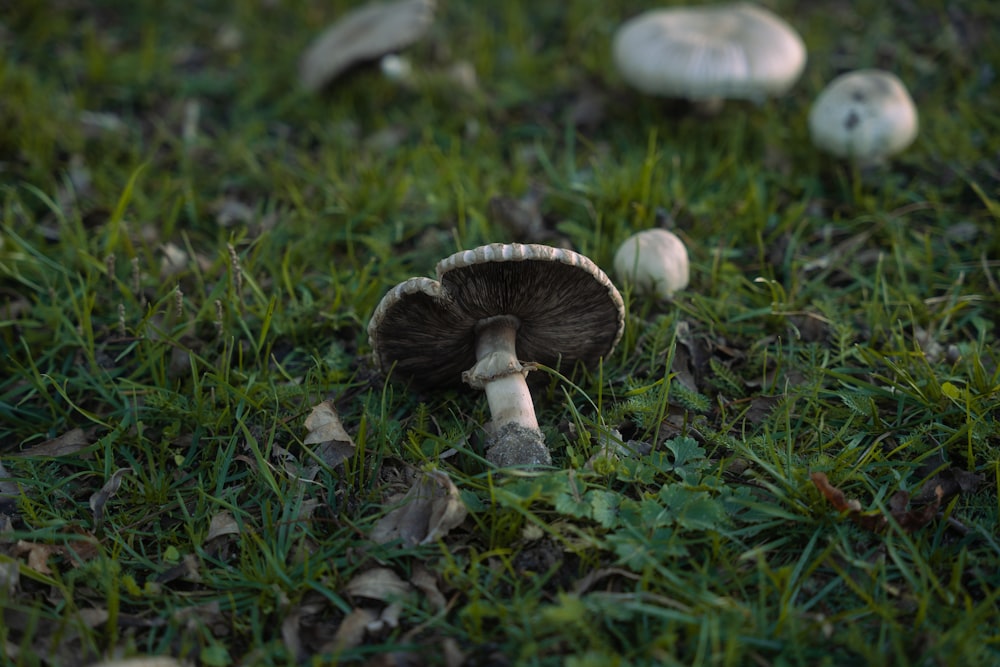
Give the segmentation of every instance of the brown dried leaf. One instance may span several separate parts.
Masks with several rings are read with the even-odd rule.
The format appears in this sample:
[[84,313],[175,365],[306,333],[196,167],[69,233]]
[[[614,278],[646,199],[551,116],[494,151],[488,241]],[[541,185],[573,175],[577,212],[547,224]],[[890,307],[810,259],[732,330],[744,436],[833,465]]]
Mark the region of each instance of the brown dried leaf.
[[436,575],[423,565],[418,562],[414,567],[410,580],[411,584],[424,594],[435,611],[443,611],[447,605],[447,600],[439,589]]
[[899,502],[892,508],[891,515],[905,532],[912,532],[929,524],[936,516],[943,497],[943,491],[941,485],[934,488],[935,499],[918,509],[906,510],[910,495],[903,490],[894,495],[893,500],[898,496],[902,496]]
[[851,520],[864,529],[879,533],[888,527],[890,517],[906,532],[912,532],[928,524],[935,516],[940,506],[943,495],[940,485],[935,488],[935,499],[918,509],[906,510],[910,500],[909,493],[901,490],[895,493],[888,501],[888,516],[880,511],[862,512],[860,503],[854,499],[847,499],[844,493],[838,488],[829,483],[827,476],[820,471],[811,474],[811,480],[837,511],[846,512]]
[[377,567],[365,571],[357,575],[344,586],[343,593],[354,597],[363,597],[368,599],[389,602],[395,601],[411,592],[412,588],[409,583],[401,579],[393,570],[383,567]]
[[231,513],[227,509],[213,515],[210,521],[209,531],[205,539],[206,542],[225,535],[240,535],[240,527]]
[[354,454],[356,446],[352,439],[343,427],[332,401],[328,400],[320,403],[314,407],[305,421],[305,426],[309,432],[302,442],[307,445],[319,445],[315,451],[323,463],[331,467],[335,467]]
[[75,428],[59,436],[28,448],[14,454],[15,456],[28,457],[59,457],[73,455],[90,444],[83,430]]
[[934,502],[939,486],[942,491],[942,502],[957,495],[974,493],[983,482],[985,478],[982,473],[976,473],[952,467],[948,467],[936,473],[924,482],[920,492],[912,500],[919,504]]
[[14,547],[12,555],[16,557],[27,556],[27,566],[32,570],[44,575],[50,575],[53,573],[48,564],[48,558],[54,553],[59,551],[58,547],[54,545],[19,540]]
[[837,511],[844,512],[859,512],[861,508],[860,503],[853,499],[848,501],[844,493],[839,489],[830,484],[828,479],[824,472],[814,472],[811,476],[813,483],[834,507]]
[[179,562],[155,577],[154,581],[159,584],[165,584],[179,579],[192,582],[200,582],[200,563],[198,557],[193,554],[187,554]]
[[406,545],[425,544],[443,537],[466,518],[467,511],[457,488],[444,471],[423,471],[402,499],[400,505],[381,518],[373,527],[371,539],[381,544],[401,539]]
[[89,667],[181,667],[185,664],[174,658],[166,656],[139,656],[122,659],[104,661],[92,665]]
[[123,476],[128,473],[135,474],[131,468],[123,468],[114,472],[111,477],[100,490],[91,496],[89,503],[94,515],[95,530],[99,530],[103,523],[103,517],[104,507],[107,501],[116,494],[120,487]]
[[323,646],[320,653],[338,653],[344,650],[358,646],[363,642],[366,630],[369,625],[377,620],[379,615],[374,611],[359,606],[344,618],[330,642]]

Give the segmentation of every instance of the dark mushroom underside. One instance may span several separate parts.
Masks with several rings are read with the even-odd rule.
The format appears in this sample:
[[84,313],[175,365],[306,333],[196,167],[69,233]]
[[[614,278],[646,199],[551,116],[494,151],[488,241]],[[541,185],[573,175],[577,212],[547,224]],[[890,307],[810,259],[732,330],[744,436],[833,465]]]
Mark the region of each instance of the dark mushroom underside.
[[617,338],[619,326],[619,307],[609,295],[607,286],[579,267],[552,261],[524,260],[481,264],[451,269],[441,277],[440,297],[420,292],[401,299],[383,314],[380,329],[394,332],[380,341],[378,350],[380,366],[387,371],[392,367],[394,376],[424,386],[460,385],[462,372],[475,365],[475,325],[479,320],[498,315],[513,315],[520,320],[516,346],[518,359],[570,370],[577,360],[589,365],[611,350]]

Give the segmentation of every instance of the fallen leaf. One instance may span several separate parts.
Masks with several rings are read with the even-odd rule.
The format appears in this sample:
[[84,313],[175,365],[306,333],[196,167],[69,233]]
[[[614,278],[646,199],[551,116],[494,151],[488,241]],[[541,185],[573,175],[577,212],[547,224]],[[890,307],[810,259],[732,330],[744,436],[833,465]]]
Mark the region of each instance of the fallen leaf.
[[467,509],[457,488],[444,471],[423,471],[400,501],[399,505],[377,521],[372,531],[371,540],[381,544],[401,539],[405,545],[427,544],[445,536],[467,517]]
[[59,457],[73,455],[90,444],[83,430],[75,428],[59,436],[28,448],[14,454],[15,456],[28,457]]
[[342,621],[330,642],[323,646],[320,653],[338,653],[344,650],[358,646],[363,642],[366,628],[379,617],[375,611],[360,607],[352,610]]
[[421,563],[415,563],[410,579],[410,583],[422,593],[425,595],[432,608],[436,611],[443,611],[447,605],[447,601],[443,594],[440,592],[436,575]]
[[240,527],[233,516],[228,510],[224,510],[213,515],[210,521],[209,529],[205,539],[206,542],[225,535],[239,535],[240,531]]
[[114,472],[111,477],[100,490],[91,496],[89,503],[94,515],[95,530],[99,530],[103,523],[104,507],[107,501],[116,494],[121,484],[122,479],[126,473],[135,473],[131,468],[123,468]]
[[411,592],[412,588],[409,583],[400,578],[392,569],[383,567],[376,567],[358,574],[347,583],[342,592],[347,595],[385,602],[393,602]]
[[924,482],[920,492],[912,500],[918,503],[933,502],[939,486],[942,491],[942,500],[944,501],[960,494],[969,494],[975,492],[984,481],[985,477],[982,473],[976,473],[949,466],[940,470]]
[[413,587],[401,578],[390,568],[376,567],[361,573],[353,578],[344,588],[342,592],[354,598],[359,597],[386,603],[382,611],[366,624],[365,629],[371,633],[378,633],[387,627],[392,628],[398,627],[403,608],[403,599],[414,591]]
[[303,424],[309,432],[303,441],[304,445],[319,445],[314,452],[323,463],[331,468],[337,466],[353,455],[356,448],[354,441],[343,427],[332,401],[328,400],[315,405]]
[[54,552],[58,552],[59,548],[53,545],[39,543],[22,540],[19,540],[14,547],[12,555],[16,557],[27,556],[27,566],[32,570],[44,575],[50,575],[53,573],[48,564],[48,559]]
[[831,485],[825,473],[816,472],[811,475],[813,483],[833,506],[840,512],[845,512],[852,521],[864,529],[874,532],[884,531],[889,525],[891,517],[905,532],[910,533],[928,524],[936,515],[943,497],[941,485],[935,487],[933,500],[917,509],[906,510],[910,500],[910,494],[903,490],[895,492],[887,504],[888,514],[878,510],[862,512],[860,503],[854,499],[848,499],[840,489]]
[[918,509],[905,510],[910,500],[909,492],[901,491],[897,492],[890,501],[891,515],[905,532],[910,533],[929,524],[936,516],[943,497],[943,488],[939,485],[934,488],[935,498]]
[[192,582],[197,582],[201,580],[200,575],[200,563],[198,557],[193,554],[187,554],[182,558],[180,562],[161,573],[154,578],[155,583],[159,584],[163,584],[178,580],[182,580]]
[[134,657],[104,661],[92,665],[89,667],[183,667],[183,663],[174,658],[165,656],[136,656]]
[[834,507],[837,511],[844,512],[856,512],[860,511],[861,507],[859,502],[855,500],[848,501],[844,493],[839,489],[830,484],[825,473],[819,472],[812,473],[811,478],[814,484]]
[[[322,598],[318,599],[311,599],[308,592],[303,600],[291,607],[287,612],[281,624],[281,634],[284,645],[296,664],[303,662],[318,644],[312,641],[315,637],[314,633],[321,632],[325,629],[325,625],[316,623],[317,616],[323,613],[328,606],[328,601]],[[308,630],[305,637],[302,630]]]

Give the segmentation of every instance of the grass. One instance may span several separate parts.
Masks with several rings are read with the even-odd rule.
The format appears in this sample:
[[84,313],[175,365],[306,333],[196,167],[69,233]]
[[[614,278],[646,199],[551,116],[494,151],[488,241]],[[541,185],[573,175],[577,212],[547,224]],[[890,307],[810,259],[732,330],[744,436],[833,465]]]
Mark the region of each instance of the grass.
[[[732,102],[713,118],[627,90],[607,58],[612,29],[645,6],[637,2],[446,3],[428,38],[407,53],[422,80],[402,88],[371,68],[355,72],[321,95],[301,93],[293,82],[298,54],[348,3],[198,3],[197,7],[19,0],[0,23],[0,290],[0,457],[7,475],[0,488],[0,638],[9,664],[65,666],[151,653],[197,664],[739,665],[1000,664],[1000,462],[998,320],[1000,100],[993,94],[1000,56],[988,30],[1000,17],[990,2],[770,2],[801,31],[811,51],[807,72],[788,96],[758,107]],[[486,400],[471,391],[417,392],[383,379],[370,364],[366,320],[387,289],[456,250],[511,238],[487,210],[491,196],[537,193],[547,231],[609,269],[616,245],[637,229],[669,224],[690,246],[693,285],[668,304],[623,290],[629,313],[624,340],[601,367],[566,377],[549,370],[535,401],[557,469],[496,477],[480,456]],[[882,169],[860,172],[811,148],[805,123],[809,102],[833,74],[867,65],[889,68],[907,82],[921,112],[921,135],[914,146]],[[464,521],[428,544],[376,543],[370,536],[422,469],[446,472],[469,514]],[[304,444],[306,415],[329,398],[357,447],[343,464],[302,473],[322,452]],[[479,90],[456,93],[445,72],[456,61],[475,67]],[[818,487],[813,474],[823,473],[844,498]]]

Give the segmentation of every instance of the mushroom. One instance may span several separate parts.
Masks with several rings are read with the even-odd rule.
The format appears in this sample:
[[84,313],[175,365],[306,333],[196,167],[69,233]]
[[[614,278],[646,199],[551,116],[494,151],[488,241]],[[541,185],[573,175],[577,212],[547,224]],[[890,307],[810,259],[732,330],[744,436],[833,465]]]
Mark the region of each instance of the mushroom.
[[633,86],[647,94],[688,99],[708,110],[718,109],[723,99],[747,99],[760,103],[765,97],[783,94],[798,80],[806,61],[806,51],[803,41],[795,30],[773,12],[749,3],[733,3],[695,7],[683,7],[649,10],[630,19],[620,26],[613,39],[613,56],[619,72]]
[[651,292],[664,299],[670,298],[677,291],[687,287],[689,280],[689,260],[686,248],[681,239],[671,232],[663,229],[655,228],[639,232],[627,238],[619,247],[615,254],[613,263],[616,275],[620,281],[627,282],[644,292]]
[[380,58],[406,47],[422,38],[432,23],[436,0],[395,0],[391,2],[370,3],[347,13],[315,39],[301,57],[299,65],[299,82],[305,90],[314,91],[322,88],[350,67],[361,62]]
[[552,459],[538,425],[525,375],[539,365],[570,367],[578,362],[590,365],[613,350],[624,330],[624,306],[621,296],[606,274],[587,257],[570,250],[535,244],[491,244],[453,254],[437,263],[437,280],[423,277],[410,278],[390,290],[377,306],[367,328],[375,362],[382,371],[422,388],[457,386],[463,382],[486,393],[491,413],[486,459],[499,467],[549,465]]
[[862,165],[872,165],[882,162],[888,157],[903,150],[913,142],[918,132],[918,114],[912,99],[900,79],[892,73],[877,69],[865,69],[842,74],[829,83],[819,94],[809,113],[809,130],[814,145],[839,157],[849,158]]

